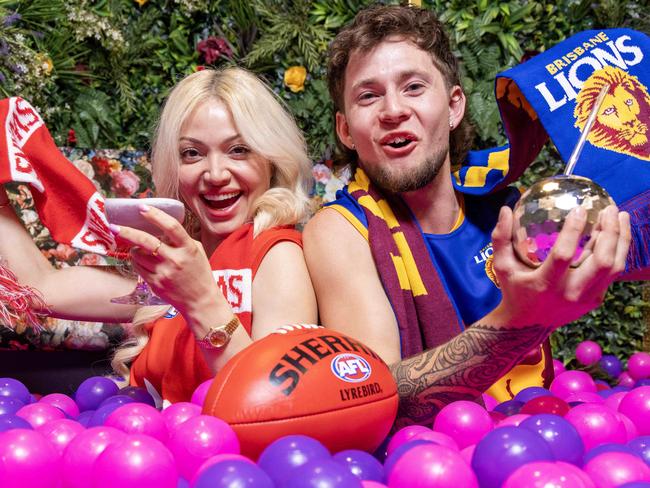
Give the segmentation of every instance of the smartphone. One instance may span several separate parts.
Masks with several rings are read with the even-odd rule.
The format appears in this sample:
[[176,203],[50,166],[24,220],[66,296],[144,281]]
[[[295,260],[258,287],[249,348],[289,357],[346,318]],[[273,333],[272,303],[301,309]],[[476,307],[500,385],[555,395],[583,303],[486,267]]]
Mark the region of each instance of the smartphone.
[[146,205],[162,210],[182,223],[184,219],[185,209],[184,204],[176,199],[166,198],[105,198],[105,210],[109,223],[135,228],[159,236],[162,232],[158,227],[145,220],[140,211],[140,205]]

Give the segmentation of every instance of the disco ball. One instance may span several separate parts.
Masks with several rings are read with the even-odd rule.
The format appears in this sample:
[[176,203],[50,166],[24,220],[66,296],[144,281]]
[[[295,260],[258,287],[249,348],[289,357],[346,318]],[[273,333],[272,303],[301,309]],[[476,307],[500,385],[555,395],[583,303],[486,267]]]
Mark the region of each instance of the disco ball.
[[532,267],[537,267],[548,257],[567,216],[572,209],[578,206],[584,208],[587,214],[587,221],[573,259],[571,265],[576,267],[586,256],[584,250],[589,244],[594,227],[598,221],[600,211],[615,203],[603,188],[588,178],[574,175],[559,175],[538,181],[523,194],[513,210],[514,216],[514,226],[513,230],[515,251],[521,260]]

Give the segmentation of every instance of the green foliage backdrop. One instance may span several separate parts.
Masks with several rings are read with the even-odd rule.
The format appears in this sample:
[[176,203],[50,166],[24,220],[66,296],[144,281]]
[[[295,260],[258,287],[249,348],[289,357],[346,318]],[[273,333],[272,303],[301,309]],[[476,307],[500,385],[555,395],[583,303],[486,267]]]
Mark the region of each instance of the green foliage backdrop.
[[[263,76],[293,112],[306,135],[315,162],[330,159],[333,145],[332,115],[324,78],[325,51],[335,32],[369,2],[362,0],[95,0],[0,0],[0,96],[21,95],[39,108],[58,144],[95,148],[147,148],[158,110],[169,88],[181,77],[207,65],[241,64]],[[431,0],[423,2],[423,7],[435,10],[447,24],[456,52],[465,66],[463,80],[469,101],[469,110],[477,128],[476,148],[505,143],[493,91],[494,75],[518,63],[524,54],[542,51],[576,32],[587,29],[625,26],[646,32],[650,31],[650,10],[645,0]],[[640,348],[644,332],[643,311],[647,307],[638,284],[623,284],[613,287],[603,307],[553,337],[556,353],[568,361],[577,342],[589,338],[599,341],[609,353],[624,354]],[[521,179],[523,185],[559,169],[557,153],[549,146]],[[304,81],[296,67],[307,68]]]

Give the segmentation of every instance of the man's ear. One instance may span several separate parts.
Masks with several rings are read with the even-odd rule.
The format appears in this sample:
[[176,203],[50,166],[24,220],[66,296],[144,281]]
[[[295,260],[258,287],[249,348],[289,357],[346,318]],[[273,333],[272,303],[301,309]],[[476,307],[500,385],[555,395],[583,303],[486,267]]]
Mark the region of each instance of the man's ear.
[[350,150],[354,149],[354,143],[352,138],[350,134],[349,127],[345,116],[341,111],[337,111],[335,116],[336,130],[337,135],[342,144],[346,146]]
[[464,116],[466,105],[466,98],[461,86],[456,85],[452,87],[450,94],[449,107],[449,120],[451,128],[454,129],[460,124]]

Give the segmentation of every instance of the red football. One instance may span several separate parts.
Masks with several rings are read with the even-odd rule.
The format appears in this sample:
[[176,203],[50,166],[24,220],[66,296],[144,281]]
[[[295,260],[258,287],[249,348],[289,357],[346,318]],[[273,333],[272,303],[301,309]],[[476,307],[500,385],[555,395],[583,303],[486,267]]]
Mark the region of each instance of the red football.
[[398,402],[396,384],[388,367],[374,352],[359,342],[333,330],[312,327],[278,331],[257,341],[234,356],[216,376],[207,394],[202,413],[216,416],[228,422],[238,435],[244,454],[255,459],[268,444],[285,435],[300,434],[312,437],[320,441],[333,452],[349,449],[374,451],[387,435],[395,419]]

